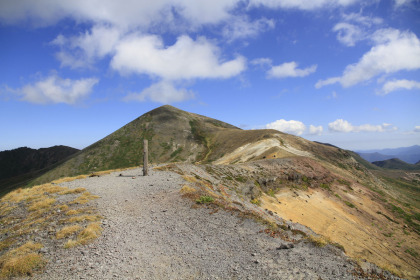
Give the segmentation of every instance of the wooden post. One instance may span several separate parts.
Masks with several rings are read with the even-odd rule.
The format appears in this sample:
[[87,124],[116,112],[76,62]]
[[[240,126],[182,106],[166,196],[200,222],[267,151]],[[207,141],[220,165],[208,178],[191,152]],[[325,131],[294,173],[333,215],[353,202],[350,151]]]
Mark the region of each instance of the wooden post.
[[146,139],[144,139],[144,155],[143,172],[143,176],[148,176],[148,140]]

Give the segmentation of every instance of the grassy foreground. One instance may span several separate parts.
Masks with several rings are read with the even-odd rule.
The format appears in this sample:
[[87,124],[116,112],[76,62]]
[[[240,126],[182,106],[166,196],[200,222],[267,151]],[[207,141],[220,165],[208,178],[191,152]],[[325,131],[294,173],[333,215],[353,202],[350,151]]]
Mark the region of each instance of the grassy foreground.
[[88,202],[99,197],[90,193],[84,188],[79,187],[72,189],[58,185],[60,183],[86,177],[85,175],[71,178],[65,178],[58,181],[29,188],[14,190],[0,199],[0,278],[31,275],[43,269],[47,262],[43,254],[46,245],[57,245],[63,248],[69,248],[86,244],[99,236],[102,230],[99,222],[102,218],[94,207],[90,206]]

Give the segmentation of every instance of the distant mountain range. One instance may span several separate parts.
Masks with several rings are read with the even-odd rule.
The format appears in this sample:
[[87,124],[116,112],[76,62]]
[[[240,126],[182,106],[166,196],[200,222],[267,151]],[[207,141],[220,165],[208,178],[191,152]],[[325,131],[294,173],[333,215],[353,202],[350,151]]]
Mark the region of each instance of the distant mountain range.
[[66,146],[53,146],[53,147],[37,149],[33,149],[25,147],[0,152],[0,192],[13,188],[19,185],[24,184],[48,171],[61,163],[70,156],[78,152],[80,150]]
[[399,159],[407,163],[414,164],[418,163],[420,160],[420,145],[414,145],[414,146],[389,149],[364,150],[356,151],[361,157],[370,162],[383,161],[395,158]]

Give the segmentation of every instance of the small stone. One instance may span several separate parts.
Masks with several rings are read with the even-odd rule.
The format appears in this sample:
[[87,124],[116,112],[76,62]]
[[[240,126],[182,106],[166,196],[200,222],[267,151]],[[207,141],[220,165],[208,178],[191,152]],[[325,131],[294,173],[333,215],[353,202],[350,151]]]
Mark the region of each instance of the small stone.
[[289,249],[294,248],[294,244],[285,244],[281,243],[279,247],[277,247],[277,250]]
[[254,263],[259,264],[261,262],[259,260],[255,260]]
[[251,253],[251,256],[256,256],[256,253]]

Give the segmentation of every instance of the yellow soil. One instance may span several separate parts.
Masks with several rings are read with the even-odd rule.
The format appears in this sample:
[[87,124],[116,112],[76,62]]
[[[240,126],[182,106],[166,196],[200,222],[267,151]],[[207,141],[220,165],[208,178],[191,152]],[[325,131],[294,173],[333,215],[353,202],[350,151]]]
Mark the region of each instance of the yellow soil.
[[[359,261],[366,260],[376,264],[381,267],[408,278],[415,278],[420,276],[420,272],[418,268],[418,260],[404,252],[405,248],[412,248],[420,253],[420,244],[418,236],[412,232],[408,235],[403,234],[402,225],[392,224],[376,211],[386,212],[378,203],[371,200],[369,193],[364,193],[362,189],[357,189],[353,194],[340,192],[341,199],[321,190],[312,190],[306,191],[285,189],[276,194],[276,198],[264,195],[261,199],[261,207],[273,211],[286,220],[291,220],[309,227],[317,233],[325,236],[344,247],[347,255]],[[343,203],[343,200],[350,201],[357,207],[351,208]],[[383,235],[392,233],[391,238]]]

